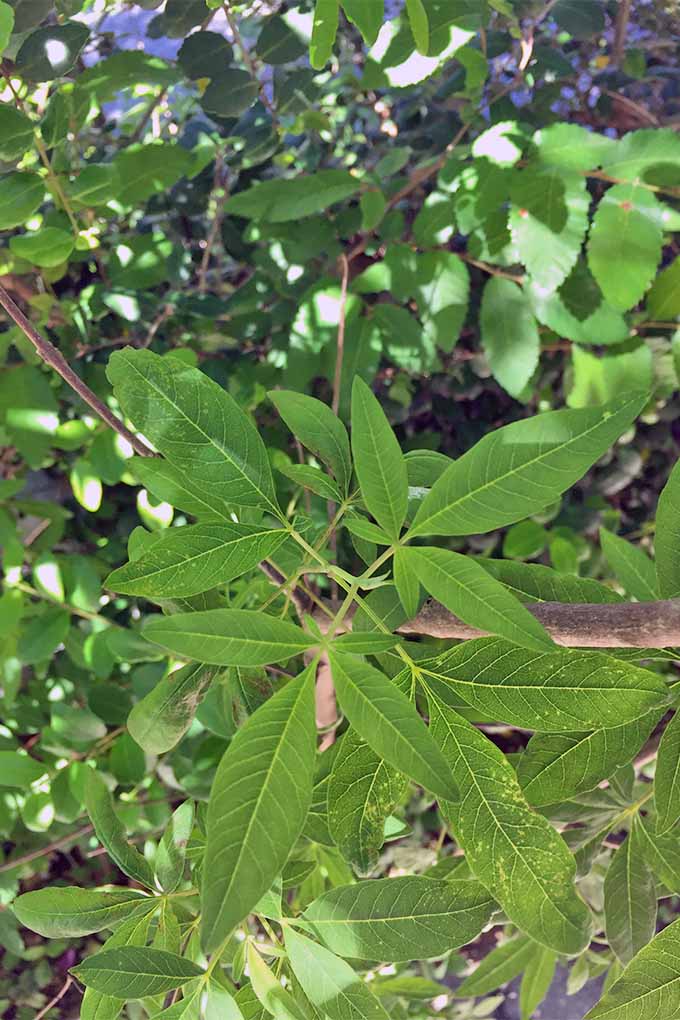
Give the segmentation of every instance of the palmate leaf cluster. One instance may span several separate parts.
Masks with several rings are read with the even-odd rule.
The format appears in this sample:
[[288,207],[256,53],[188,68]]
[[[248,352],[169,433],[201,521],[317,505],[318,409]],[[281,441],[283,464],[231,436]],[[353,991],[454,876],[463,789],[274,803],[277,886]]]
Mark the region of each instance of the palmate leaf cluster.
[[[568,967],[570,992],[606,973],[602,996],[587,1017],[673,1019],[680,1008],[680,920],[656,932],[680,886],[680,741],[672,647],[561,647],[533,609],[546,603],[626,607],[680,596],[680,477],[674,468],[658,500],[653,547],[615,535],[618,516],[581,481],[628,454],[631,436],[661,415],[677,384],[670,341],[643,339],[651,322],[671,326],[680,312],[671,242],[677,226],[677,134],[651,127],[611,137],[549,114],[560,55],[529,54],[536,106],[520,117],[495,77],[494,60],[531,29],[575,42],[612,24],[608,5],[586,0],[577,21],[565,0],[545,19],[533,4],[408,1],[399,15],[359,0],[287,3],[253,16],[246,5],[197,0],[150,2],[149,38],[177,41],[172,57],[117,47],[78,0],[0,3],[7,87],[0,110],[2,280],[152,455],[135,454],[125,437],[105,428],[44,367],[17,326],[1,334],[0,416],[10,469],[0,483],[2,705],[0,829],[12,840],[3,865],[11,910],[0,912],[0,942],[9,961],[29,959],[17,925],[77,954],[70,974],[84,1020],[113,1020],[120,1015],[209,1020],[485,1017],[499,1005],[498,990],[521,975],[519,1012],[529,1019],[561,967]],[[457,353],[494,386],[495,399],[516,398],[511,420],[446,448],[395,410],[434,378],[455,378]],[[100,873],[75,859],[54,882],[43,873],[40,854],[56,830],[58,846],[99,843],[110,863]],[[567,347],[563,408],[545,368],[559,345]],[[479,635],[461,642],[427,630],[432,611]],[[577,485],[590,514],[587,539],[578,534],[570,492]],[[41,497],[38,477],[63,475],[68,498]],[[472,943],[485,946],[482,961],[452,983]],[[327,733],[319,713],[330,684],[337,709]]]

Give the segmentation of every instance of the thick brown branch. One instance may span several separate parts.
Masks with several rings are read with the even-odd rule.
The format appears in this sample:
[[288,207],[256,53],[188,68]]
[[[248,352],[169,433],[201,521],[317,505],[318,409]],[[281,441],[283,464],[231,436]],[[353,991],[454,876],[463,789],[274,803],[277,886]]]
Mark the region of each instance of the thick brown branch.
[[[526,605],[527,609],[540,621],[557,644],[569,647],[594,648],[659,648],[680,646],[680,599],[641,603],[571,604],[546,602]],[[428,600],[415,618],[402,625],[398,633],[454,639],[467,639],[485,636],[486,632],[470,627],[433,600]]]
[[72,369],[59,350],[39,333],[15,303],[6,290],[0,284],[0,304],[34,347],[44,362],[54,369],[96,414],[127,441],[140,456],[155,456],[152,450],[138,437],[131,432],[90,389]]

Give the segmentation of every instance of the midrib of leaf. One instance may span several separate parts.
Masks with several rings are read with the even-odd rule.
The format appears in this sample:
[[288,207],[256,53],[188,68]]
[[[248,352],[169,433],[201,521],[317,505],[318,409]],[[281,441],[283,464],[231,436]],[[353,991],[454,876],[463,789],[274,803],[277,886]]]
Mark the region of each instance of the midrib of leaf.
[[[279,647],[310,647],[315,643],[312,639],[308,637],[306,646],[303,644],[302,639],[296,639],[294,644],[292,639],[281,642],[278,642],[269,638],[256,638],[234,635],[206,634],[202,632],[174,628],[166,633],[169,635],[177,635],[191,637],[196,637],[232,641],[237,641],[246,645],[269,645],[273,644]],[[301,631],[302,637],[307,638],[305,632]]]
[[[236,468],[243,478],[260,496],[276,517],[281,519],[281,513],[279,509],[247,473],[240,462],[235,459],[228,450],[218,443],[207,433],[201,427],[198,422],[192,421],[174,400],[155,384],[153,380],[143,375],[133,362],[128,361],[126,365],[136,371],[138,376],[148,385],[157,392],[163,400],[169,404],[180,416],[183,420],[187,422],[201,434],[211,446]],[[198,399],[200,404],[200,395]]]
[[[476,774],[468,764],[467,759],[456,736],[444,714],[440,711],[440,716],[457,748],[459,760],[462,761],[477,792],[484,805],[493,819],[496,829],[521,860],[528,874],[533,880],[533,884],[540,892],[541,897],[544,902],[549,902],[558,913],[569,928],[575,929],[573,922],[562,910],[558,904],[548,895],[542,885],[535,879],[533,869],[524,856],[519,845],[514,843],[506,832],[505,828],[479,784]],[[435,694],[428,688],[428,693],[434,698],[435,702],[439,702]],[[490,894],[494,896],[494,889],[489,889]],[[532,814],[531,809],[527,804],[527,811]],[[466,802],[464,797],[460,807]],[[549,949],[555,948],[546,944]]]
[[[477,497],[477,495],[515,475],[532,467],[547,458],[565,450],[576,442],[586,437],[592,432],[600,428],[604,422],[613,416],[615,412],[607,410],[603,414],[601,418],[586,430],[575,435],[556,446],[552,446],[547,453],[537,454],[534,458],[523,462],[520,468],[511,468],[503,474],[495,477],[463,495],[418,523],[413,525],[405,537],[406,539],[415,537],[423,533],[423,529],[441,516],[448,513],[461,503],[472,496]],[[622,411],[623,405],[616,410]]]
[[[288,715],[270,763],[265,774],[265,779],[258,793],[238,854],[234,868],[234,872],[239,868],[249,841],[256,816],[268,787],[268,782],[278,763],[282,747],[288,734],[292,721],[295,717],[299,702],[306,692],[308,678],[306,677],[300,685],[300,689]],[[213,932],[217,926],[224,909],[224,902],[212,927]],[[225,902],[231,887],[231,881],[225,896]],[[308,668],[312,670],[314,664]]]
[[[247,540],[257,539],[270,534],[276,530],[279,534],[283,534],[282,529],[265,529],[248,535],[243,535],[224,541],[219,545],[183,559],[179,563],[165,565],[152,570],[148,570],[136,580],[149,579],[173,569],[184,569],[189,565],[200,559],[213,556],[230,546],[235,546]],[[138,561],[132,561],[133,565]]]
[[[389,513],[393,527],[393,537],[398,537],[402,522],[398,521],[391,498],[389,483],[383,467],[383,462],[376,443],[374,433],[369,429],[367,434],[363,438],[367,439],[372,451],[372,456],[377,465],[384,492],[387,498],[387,502]],[[364,404],[362,397],[362,404],[365,416],[368,417]]]

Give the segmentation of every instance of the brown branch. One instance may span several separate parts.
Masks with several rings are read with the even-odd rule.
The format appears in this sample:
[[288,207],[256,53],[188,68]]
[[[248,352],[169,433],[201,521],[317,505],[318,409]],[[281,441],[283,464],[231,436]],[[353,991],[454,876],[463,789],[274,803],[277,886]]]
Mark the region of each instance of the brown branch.
[[258,76],[256,63],[242,39],[238,26],[231,10],[229,2],[225,0],[222,7],[234,41],[240,49],[242,57],[258,89],[262,103],[269,112],[275,125],[279,123],[276,110],[266,93],[265,84]]
[[[573,604],[546,602],[525,605],[530,613],[541,622],[556,643],[566,647],[595,648],[660,648],[680,646],[680,599],[638,603]],[[467,625],[434,600],[427,600],[415,618],[398,628],[398,633],[461,640],[487,636],[486,632]]]
[[154,453],[142,440],[131,432],[90,389],[73,370],[61,353],[51,342],[43,338],[15,303],[6,290],[0,284],[0,304],[34,347],[45,363],[55,370],[96,414],[127,441],[139,455],[153,457]]
[[73,983],[73,977],[69,974],[61,988],[58,992],[35,1016],[34,1020],[42,1020],[53,1007],[59,1003]]
[[198,286],[199,294],[205,294],[207,289],[207,276],[212,252],[218,237],[224,215],[224,204],[227,198],[226,183],[224,168],[224,154],[221,149],[216,155],[213,182],[213,194],[215,198],[215,206],[213,218],[203,253],[198,273]]
[[612,62],[615,66],[619,66],[622,61],[624,55],[626,38],[631,7],[631,0],[620,0],[615,26],[614,40],[612,52]]

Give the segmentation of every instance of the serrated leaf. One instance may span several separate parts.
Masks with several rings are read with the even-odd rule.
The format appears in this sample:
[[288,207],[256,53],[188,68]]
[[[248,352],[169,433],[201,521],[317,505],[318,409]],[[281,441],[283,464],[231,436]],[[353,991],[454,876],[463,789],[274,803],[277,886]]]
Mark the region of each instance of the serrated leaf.
[[477,997],[495,992],[502,986],[512,980],[524,970],[537,950],[534,942],[526,936],[520,935],[505,941],[491,950],[480,962],[478,966],[456,988],[453,994],[457,997]]
[[640,1020],[651,1016],[658,1020],[674,1020],[680,1007],[680,920],[674,922],[657,934],[653,940],[641,949],[635,958],[627,965],[618,979],[605,993],[598,1004],[586,1014],[585,1020]]
[[630,723],[590,732],[537,733],[532,736],[518,763],[517,774],[525,796],[530,803],[536,806],[559,803],[594,789],[597,785],[631,760],[649,735],[660,716],[659,711],[654,711]]
[[486,572],[473,558],[445,549],[419,546],[403,550],[403,554],[425,589],[455,615],[474,627],[501,635],[525,647],[541,650],[553,648],[554,644],[542,626],[531,614],[505,587]]
[[334,683],[341,708],[357,731],[380,757],[442,799],[456,799],[457,792],[450,768],[411,701],[381,672],[357,658],[338,654],[331,649],[329,654]]
[[442,956],[450,950],[473,940],[487,923],[495,908],[494,902],[480,883],[469,880],[441,881],[420,876],[408,876],[388,879],[371,879],[332,889],[318,897],[302,914],[314,935],[333,952],[343,957],[388,962],[419,960]]
[[153,754],[162,754],[174,747],[190,726],[198,706],[207,692],[216,671],[194,663],[172,673],[167,678],[161,679],[151,691],[134,706],[128,717],[127,726],[132,737],[146,752]]
[[328,785],[328,820],[330,832],[341,853],[360,874],[367,874],[375,867],[384,839],[384,823],[401,797],[406,785],[405,777],[381,759],[351,726],[344,736],[334,760]]
[[662,491],[657,505],[655,539],[655,557],[659,589],[662,598],[674,598],[680,596],[680,461],[674,467],[667,482]]
[[312,647],[317,641],[293,624],[254,610],[217,609],[191,613],[178,614],[168,617],[155,616],[148,618],[144,628],[144,637],[182,656],[217,665],[255,666],[284,661]]
[[[585,177],[560,170],[531,166],[519,172],[511,188],[512,205],[509,217],[511,236],[520,258],[534,281],[542,288],[552,292],[567,278],[578,258],[588,225],[588,209],[590,200]],[[550,257],[546,259],[546,251],[550,251]]]
[[661,256],[662,234],[657,200],[651,192],[636,185],[618,184],[609,189],[600,201],[592,223],[588,245],[588,264],[606,299],[616,309],[625,311],[639,302],[653,279]]
[[151,889],[154,888],[153,872],[149,863],[135,847],[128,842],[125,829],[115,812],[111,795],[104,781],[96,771],[89,769],[86,776],[84,791],[84,803],[97,837],[111,858],[125,874]]
[[277,391],[268,393],[270,399],[291,431],[303,445],[328,465],[335,476],[342,491],[346,492],[350,483],[352,467],[349,440],[345,426],[327,405],[309,396],[291,391]]
[[360,376],[356,376],[352,388],[352,449],[356,471],[365,505],[381,527],[394,539],[398,538],[406,516],[408,501],[408,480],[405,462],[398,442],[379,403],[370,389]]
[[115,353],[110,357],[107,373],[124,412],[167,459],[194,482],[208,489],[231,505],[266,508],[276,515],[278,510],[267,452],[255,427],[230,395],[202,372],[171,356],[161,357],[147,350],[127,349]]
[[460,804],[446,805],[445,812],[450,819],[472,871],[499,903],[509,918],[536,941],[558,952],[573,955],[583,950],[591,938],[590,912],[574,890],[575,862],[565,843],[547,820],[532,810],[524,799],[513,769],[499,749],[454,710],[448,702],[451,693],[440,681],[426,681],[430,708],[432,732],[450,764],[459,788],[463,794]]
[[285,944],[293,972],[310,1002],[329,1020],[388,1020],[388,1015],[369,987],[345,961],[288,926],[285,935]]
[[187,527],[166,530],[145,554],[109,574],[104,584],[114,591],[151,598],[186,597],[202,593],[242,575],[273,554],[289,534],[283,529],[272,530],[260,525],[226,523],[220,524],[199,524]]
[[617,142],[609,137],[587,129],[578,124],[566,123],[555,123],[536,132],[533,138],[539,160],[547,165],[559,167],[566,170],[587,171],[599,166],[616,150]]
[[601,408],[547,412],[501,428],[489,434],[448,468],[434,485],[417,512],[408,536],[442,534],[461,535],[481,533],[514,523],[543,509],[552,503],[596,462],[635,419],[647,400],[642,394],[629,394]]
[[510,395],[519,398],[535,372],[539,360],[540,340],[537,324],[524,290],[516,284],[504,278],[494,277],[489,279],[484,287],[480,313],[481,338],[485,354],[494,377]]
[[548,732],[572,732],[575,726],[585,729],[608,728],[631,722],[667,701],[667,691],[662,678],[657,674],[599,652],[562,649],[554,652],[534,653],[497,638],[481,638],[465,642],[438,659],[419,664],[419,671],[442,680],[460,697],[489,716],[517,726]]
[[615,852],[606,874],[604,884],[604,908],[606,936],[618,959],[625,965],[653,938],[656,928],[657,903],[655,882],[632,831]]
[[[318,213],[356,193],[360,189],[361,181],[345,170],[330,169],[289,179],[267,180],[234,195],[227,200],[224,207],[227,214],[268,222],[290,222]],[[337,4],[337,0],[329,1]]]
[[157,904],[155,900],[131,889],[117,889],[105,891],[83,889],[78,887],[48,887],[20,895],[14,902],[12,908],[20,923],[46,938],[77,937],[91,934],[116,925],[122,921],[145,914],[156,908]]
[[71,972],[85,985],[103,993],[122,999],[136,999],[169,991],[181,986],[193,978],[204,975],[204,971],[191,961],[159,949],[134,946],[124,946],[99,952],[83,961]]
[[604,554],[610,567],[628,594],[640,602],[657,600],[659,596],[657,586],[655,565],[642,549],[604,529],[600,529],[600,540]]
[[680,818],[680,713],[676,712],[664,731],[658,748],[654,782],[654,795],[657,818],[656,828],[657,834],[662,835],[670,830]]
[[202,890],[202,941],[206,951],[214,950],[237,924],[250,912],[281,871],[302,830],[311,801],[316,753],[316,734],[314,704],[314,670],[310,667],[257,710],[237,732],[217,769],[208,806],[207,841]]

